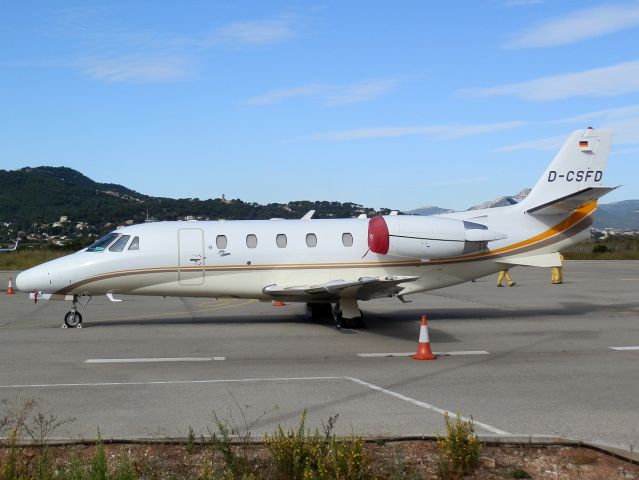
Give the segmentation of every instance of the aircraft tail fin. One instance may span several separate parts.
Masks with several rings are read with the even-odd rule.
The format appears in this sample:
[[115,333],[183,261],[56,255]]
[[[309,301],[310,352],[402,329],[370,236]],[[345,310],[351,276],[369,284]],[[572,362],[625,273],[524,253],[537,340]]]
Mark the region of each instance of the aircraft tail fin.
[[589,201],[595,200],[614,188],[601,187],[602,181],[609,155],[612,137],[612,130],[597,130],[589,129],[575,131],[569,137],[537,183],[522,203],[528,213],[535,214],[557,213],[557,210],[571,210],[579,207]]

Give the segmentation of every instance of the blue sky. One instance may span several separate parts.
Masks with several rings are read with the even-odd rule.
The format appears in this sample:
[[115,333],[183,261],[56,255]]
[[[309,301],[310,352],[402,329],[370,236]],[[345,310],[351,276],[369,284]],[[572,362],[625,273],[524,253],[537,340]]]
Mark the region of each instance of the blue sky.
[[589,126],[615,128],[615,145],[603,183],[624,187],[606,197],[607,202],[639,197],[639,2],[607,3],[582,1],[488,0],[462,2],[280,1],[61,1],[22,2],[6,0],[0,11],[0,169],[56,164],[77,169],[97,181],[119,183],[146,194],[171,197],[233,198],[264,203],[304,199],[350,201],[369,206],[408,209],[430,204],[459,209],[533,185],[570,131]]

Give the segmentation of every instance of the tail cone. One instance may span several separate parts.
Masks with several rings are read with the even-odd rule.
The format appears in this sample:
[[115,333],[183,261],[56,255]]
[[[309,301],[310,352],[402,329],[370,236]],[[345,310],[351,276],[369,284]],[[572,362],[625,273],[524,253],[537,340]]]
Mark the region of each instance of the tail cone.
[[436,358],[431,349],[428,333],[426,315],[422,315],[421,320],[420,334],[419,338],[418,349],[416,353],[412,357],[413,359],[418,360],[435,360]]

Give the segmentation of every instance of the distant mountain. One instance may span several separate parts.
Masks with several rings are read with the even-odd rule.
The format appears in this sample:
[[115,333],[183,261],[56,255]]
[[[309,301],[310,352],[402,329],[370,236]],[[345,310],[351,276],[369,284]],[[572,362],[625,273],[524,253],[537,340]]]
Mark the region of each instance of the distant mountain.
[[[143,222],[147,216],[160,220],[172,220],[186,218],[231,219],[299,218],[311,210],[316,210],[315,218],[353,217],[363,213],[370,215],[378,213],[390,213],[389,209],[374,210],[357,204],[323,201],[293,201],[286,204],[275,203],[264,205],[236,200],[215,199],[201,200],[196,198],[176,199],[147,196],[120,185],[96,182],[77,171],[69,168],[44,166],[10,171],[0,169],[0,227],[5,223],[11,224],[13,229],[19,229],[27,232],[52,230],[47,226],[58,222],[64,215],[69,223],[84,222],[88,224],[87,231],[101,231],[121,224]],[[62,230],[67,231],[70,227],[62,226]]]
[[503,196],[493,200],[490,200],[478,205],[470,207],[468,210],[476,210],[481,209],[498,207],[511,205],[517,203],[521,201],[530,193],[531,189],[529,188],[523,188],[520,192],[513,196]]
[[422,215],[426,216],[430,215],[434,215],[453,212],[453,210],[447,209],[442,208],[434,206],[426,206],[418,208],[405,212],[413,215]]
[[[605,204],[600,204],[596,213],[593,227],[599,229],[610,228],[624,230],[635,230],[639,231],[639,200],[626,200],[623,201]],[[473,210],[497,207],[510,205],[522,201],[530,192],[530,188],[526,188],[515,195],[511,196],[503,196],[490,200],[469,208],[468,210]],[[454,211],[452,210],[434,206],[429,206],[412,210],[406,213],[421,215],[435,215]]]
[[628,230],[635,230],[639,231],[639,200],[626,200],[617,202],[605,204],[600,204],[598,210],[595,215],[594,227],[599,229],[608,228],[612,228]]

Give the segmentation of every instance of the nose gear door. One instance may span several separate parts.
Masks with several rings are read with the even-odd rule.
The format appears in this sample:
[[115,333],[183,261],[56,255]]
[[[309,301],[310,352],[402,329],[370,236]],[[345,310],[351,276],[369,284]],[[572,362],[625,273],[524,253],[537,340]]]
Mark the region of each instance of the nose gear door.
[[204,255],[204,237],[203,230],[198,228],[183,228],[178,231],[178,277],[180,285],[191,286],[203,285],[204,281],[205,258]]

